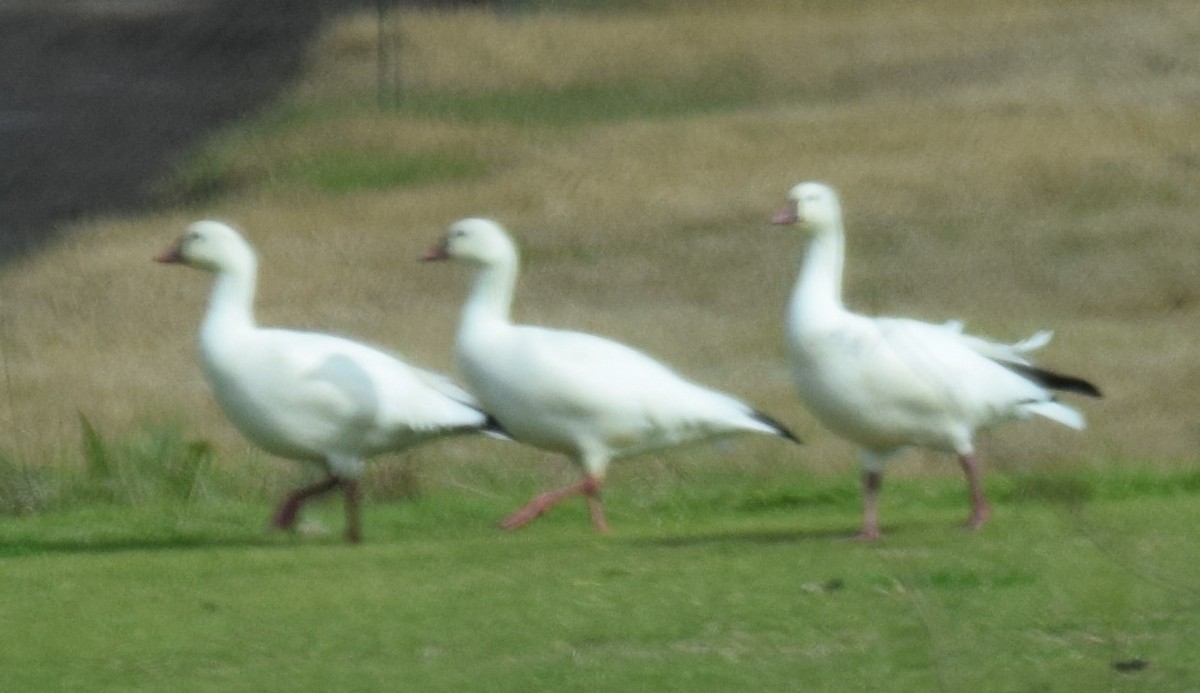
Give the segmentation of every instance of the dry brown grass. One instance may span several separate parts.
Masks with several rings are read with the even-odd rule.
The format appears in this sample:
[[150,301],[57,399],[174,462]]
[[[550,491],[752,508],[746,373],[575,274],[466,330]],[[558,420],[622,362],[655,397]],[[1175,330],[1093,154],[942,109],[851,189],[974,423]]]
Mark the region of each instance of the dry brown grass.
[[[999,338],[1018,338],[1045,326],[1058,330],[1043,362],[1095,379],[1109,398],[1083,404],[1092,426],[1083,436],[1045,424],[1016,425],[984,440],[985,453],[995,465],[1038,465],[1054,459],[1176,464],[1194,461],[1200,440],[1195,340],[1200,313],[1198,226],[1200,222],[1200,6],[1190,2],[745,2],[619,14],[571,14],[499,18],[488,12],[400,16],[410,88],[455,91],[547,88],[635,79],[690,83],[735,68],[754,80],[758,105],[661,119],[637,119],[546,129],[356,112],[272,135],[248,136],[234,158],[246,167],[334,145],[407,151],[470,150],[495,168],[485,179],[332,196],[285,185],[255,185],[192,209],[84,224],[66,241],[0,276],[0,363],[4,370],[0,446],[24,456],[49,458],[78,439],[76,411],[84,411],[110,435],[165,416],[233,451],[244,446],[212,405],[195,364],[193,341],[210,282],[201,273],[157,266],[148,259],[194,218],[216,216],[239,224],[261,252],[260,322],[333,331],[394,348],[422,365],[448,370],[453,329],[465,288],[463,272],[414,261],[448,222],[465,215],[491,215],[509,226],[527,253],[515,314],[522,320],[598,331],[646,349],[699,380],[734,392],[794,424],[810,444],[799,452],[756,441],[738,445],[763,463],[844,469],[853,459],[849,447],[818,429],[797,404],[782,361],[780,318],[800,257],[800,239],[765,224],[790,185],[806,178],[828,181],[843,191],[850,237],[846,299],[864,311],[966,321],[971,329]],[[307,106],[371,93],[376,26],[365,16],[331,29],[291,102]],[[535,452],[471,444],[423,451],[429,461],[489,454],[528,461]]]

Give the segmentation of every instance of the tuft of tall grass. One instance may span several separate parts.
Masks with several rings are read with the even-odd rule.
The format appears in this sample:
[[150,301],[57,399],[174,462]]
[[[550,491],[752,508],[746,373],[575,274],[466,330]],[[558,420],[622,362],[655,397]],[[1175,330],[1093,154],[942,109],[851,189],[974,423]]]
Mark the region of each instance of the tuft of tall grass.
[[[61,510],[90,505],[137,506],[175,505],[217,500],[261,500],[265,483],[251,481],[248,472],[233,465],[216,465],[213,447],[206,441],[185,439],[178,425],[164,423],[148,425],[135,435],[116,438],[104,435],[82,412],[79,416],[80,440],[77,454],[64,451],[64,459],[52,464],[23,461],[0,454],[0,515],[19,516],[47,510]],[[269,478],[275,472],[263,467],[257,474]]]
[[48,465],[34,465],[23,462],[4,454],[0,454],[0,516],[22,516],[32,514],[53,504],[55,493],[54,483],[50,478],[52,470]]
[[210,496],[214,491],[209,482],[212,470],[213,454],[211,446],[205,441],[185,441],[177,427],[160,425],[145,430],[141,436],[118,440],[107,439],[96,429],[86,415],[80,414],[83,474],[74,480],[73,496],[87,500],[118,504],[142,504],[158,501],[186,503]]
[[[67,510],[87,506],[152,507],[223,503],[272,503],[288,488],[302,485],[304,476],[322,472],[290,463],[277,465],[265,464],[262,459],[220,461],[211,442],[186,437],[178,423],[162,422],[146,424],[135,435],[114,436],[103,433],[86,414],[79,413],[79,448],[62,450],[62,458],[54,463],[37,463],[0,453],[0,516],[23,516],[45,511]],[[413,501],[422,497],[423,479],[413,466],[396,460],[371,464],[363,482],[369,498],[377,502]]]

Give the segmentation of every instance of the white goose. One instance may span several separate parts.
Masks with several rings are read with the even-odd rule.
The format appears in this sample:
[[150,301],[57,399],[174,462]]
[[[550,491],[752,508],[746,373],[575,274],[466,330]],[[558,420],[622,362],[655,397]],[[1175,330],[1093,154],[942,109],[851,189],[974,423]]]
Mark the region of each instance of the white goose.
[[502,527],[512,530],[527,525],[558,502],[575,494],[587,498],[591,522],[597,531],[607,531],[600,492],[610,460],[648,450],[740,432],[759,432],[799,441],[779,423],[734,398],[687,381],[649,356],[619,343],[588,334],[511,324],[510,311],[518,268],[518,251],[504,229],[487,219],[463,219],[450,226],[441,243],[423,256],[425,260],[455,259],[475,270],[474,286],[464,308],[456,341],[456,361],[470,388],[512,437],[527,444],[568,455],[584,474],[579,483],[541,494],[503,521]]
[[471,396],[442,376],[414,368],[382,352],[348,340],[329,335],[257,327],[253,314],[257,261],[251,246],[231,227],[215,221],[201,221],[191,225],[178,242],[155,258],[160,263],[179,263],[214,273],[216,277],[207,313],[200,330],[199,349],[202,367],[221,408],[242,434],[268,452],[286,458],[323,465],[328,477],[285,496],[271,523],[282,530],[294,528],[301,505],[310,498],[339,487],[344,491],[348,541],[361,541],[358,481],[367,458],[380,453],[395,451],[452,434],[491,428],[494,422],[478,408]]
[[787,347],[800,398],[823,425],[860,447],[865,500],[862,539],[875,539],[881,535],[878,522],[878,497],[885,460],[908,446],[920,446],[957,455],[969,486],[971,510],[967,525],[972,530],[982,527],[990,513],[982,487],[973,441],[974,431],[1006,421],[1039,415],[1076,429],[1085,428],[1081,413],[1054,400],[1052,389],[1099,397],[1100,393],[1090,382],[1033,367],[1025,354],[1048,343],[1052,333],[1041,332],[1022,342],[1008,346],[961,333],[961,323],[931,324],[907,319],[866,317],[846,310],[841,299],[844,241],[841,207],[835,191],[824,184],[809,182],[792,187],[787,205],[776,214],[772,223],[797,226],[809,236],[807,250],[787,315]]

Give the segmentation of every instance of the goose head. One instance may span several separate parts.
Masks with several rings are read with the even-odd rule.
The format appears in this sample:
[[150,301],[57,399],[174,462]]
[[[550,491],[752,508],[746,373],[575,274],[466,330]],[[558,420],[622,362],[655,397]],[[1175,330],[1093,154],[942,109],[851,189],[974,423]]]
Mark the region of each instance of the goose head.
[[804,182],[795,186],[789,191],[787,204],[774,215],[772,222],[777,225],[795,225],[806,231],[812,232],[828,229],[838,229],[841,225],[841,206],[836,192],[829,186],[816,182]]
[[491,220],[480,218],[468,218],[457,221],[450,225],[439,244],[425,253],[421,259],[425,261],[436,261],[452,259],[464,264],[480,267],[507,266],[515,266],[517,261],[517,248],[501,225]]
[[255,260],[254,251],[236,230],[224,223],[206,220],[191,224],[177,242],[154,258],[157,262],[182,264],[215,273],[243,271],[253,271]]

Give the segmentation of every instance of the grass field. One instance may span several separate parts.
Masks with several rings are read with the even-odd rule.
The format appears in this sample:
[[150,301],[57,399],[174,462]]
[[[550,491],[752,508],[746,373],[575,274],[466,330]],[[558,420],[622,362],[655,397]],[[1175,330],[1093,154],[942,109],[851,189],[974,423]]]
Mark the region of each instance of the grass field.
[[91,503],[0,522],[1,610],[6,634],[1,678],[7,690],[86,688],[90,690],[274,690],[317,689],[457,690],[726,690],[752,687],[767,690],[1190,690],[1200,676],[1191,648],[1200,630],[1193,568],[1199,557],[1191,528],[1200,517],[1196,474],[1077,473],[1065,476],[997,475],[989,486],[998,502],[996,521],[978,536],[953,530],[962,517],[961,489],[955,480],[902,480],[886,498],[889,539],[865,546],[847,540],[858,520],[851,475],[827,480],[795,469],[774,474],[714,475],[651,485],[636,477],[616,484],[609,496],[616,535],[598,538],[587,531],[583,505],[565,507],[525,533],[497,534],[493,522],[532,489],[474,475],[462,489],[439,489],[406,502],[372,503],[367,516],[368,542],[359,548],[341,545],[337,503],[316,508],[310,519],[332,531],[293,539],[262,534],[263,504],[211,495],[188,502]]
[[[0,272],[0,688],[516,690],[1194,690],[1200,682],[1190,645],[1197,637],[1198,397],[1195,327],[1200,319],[1200,91],[1200,5],[1181,1],[1001,2],[654,2],[521,3],[520,11],[399,12],[384,29],[400,33],[402,94],[389,109],[378,108],[375,17],[366,14],[329,27],[304,76],[278,105],[193,152],[160,187],[173,206],[145,217],[82,220],[61,243]],[[493,523],[536,490],[572,477],[564,461],[517,445],[455,439],[373,468],[363,548],[341,547],[338,505],[314,513],[330,533],[289,539],[261,533],[271,502],[301,474],[248,448],[211,403],[193,354],[209,278],[149,261],[195,218],[220,217],[242,228],[261,253],[260,322],[347,334],[400,352],[423,366],[451,372],[450,343],[466,285],[462,272],[415,262],[451,220],[489,215],[511,228],[525,254],[515,313],[518,320],[595,331],[641,347],[699,381],[737,394],[797,428],[803,449],[759,439],[665,453],[613,465],[607,498],[616,536],[592,537],[582,507],[565,507],[520,535],[499,534]],[[1055,328],[1042,362],[1096,381],[1108,397],[1082,404],[1090,425],[1082,435],[1041,422],[1010,426],[980,440],[997,519],[976,537],[954,530],[967,511],[955,465],[917,452],[894,462],[883,496],[884,543],[867,547],[841,540],[858,526],[854,452],[815,424],[797,403],[782,358],[781,315],[800,260],[800,239],[766,224],[792,183],[822,179],[842,191],[849,233],[846,301],[862,311],[964,321],[971,330],[1005,340]]]
[[[261,534],[262,508],[242,503],[84,508],[0,523],[0,607],[6,634],[1,679],[6,690],[542,690],[1048,690],[1192,690],[1200,677],[1193,651],[1200,624],[1194,567],[1199,557],[1192,529],[1200,518],[1195,479],[1072,476],[1072,493],[1032,498],[994,484],[1000,500],[996,520],[980,535],[952,530],[962,517],[958,483],[904,481],[889,497],[887,542],[864,546],[845,539],[857,522],[857,499],[837,484],[792,473],[770,482],[740,479],[698,488],[688,483],[658,497],[622,484],[610,495],[616,535],[602,538],[588,533],[582,504],[554,513],[528,532],[500,535],[492,524],[524,491],[497,487],[495,498],[436,492],[413,502],[371,506],[367,514],[368,542],[359,547],[342,546],[339,532],[290,540]],[[340,512],[333,503],[313,515],[336,526]]]

